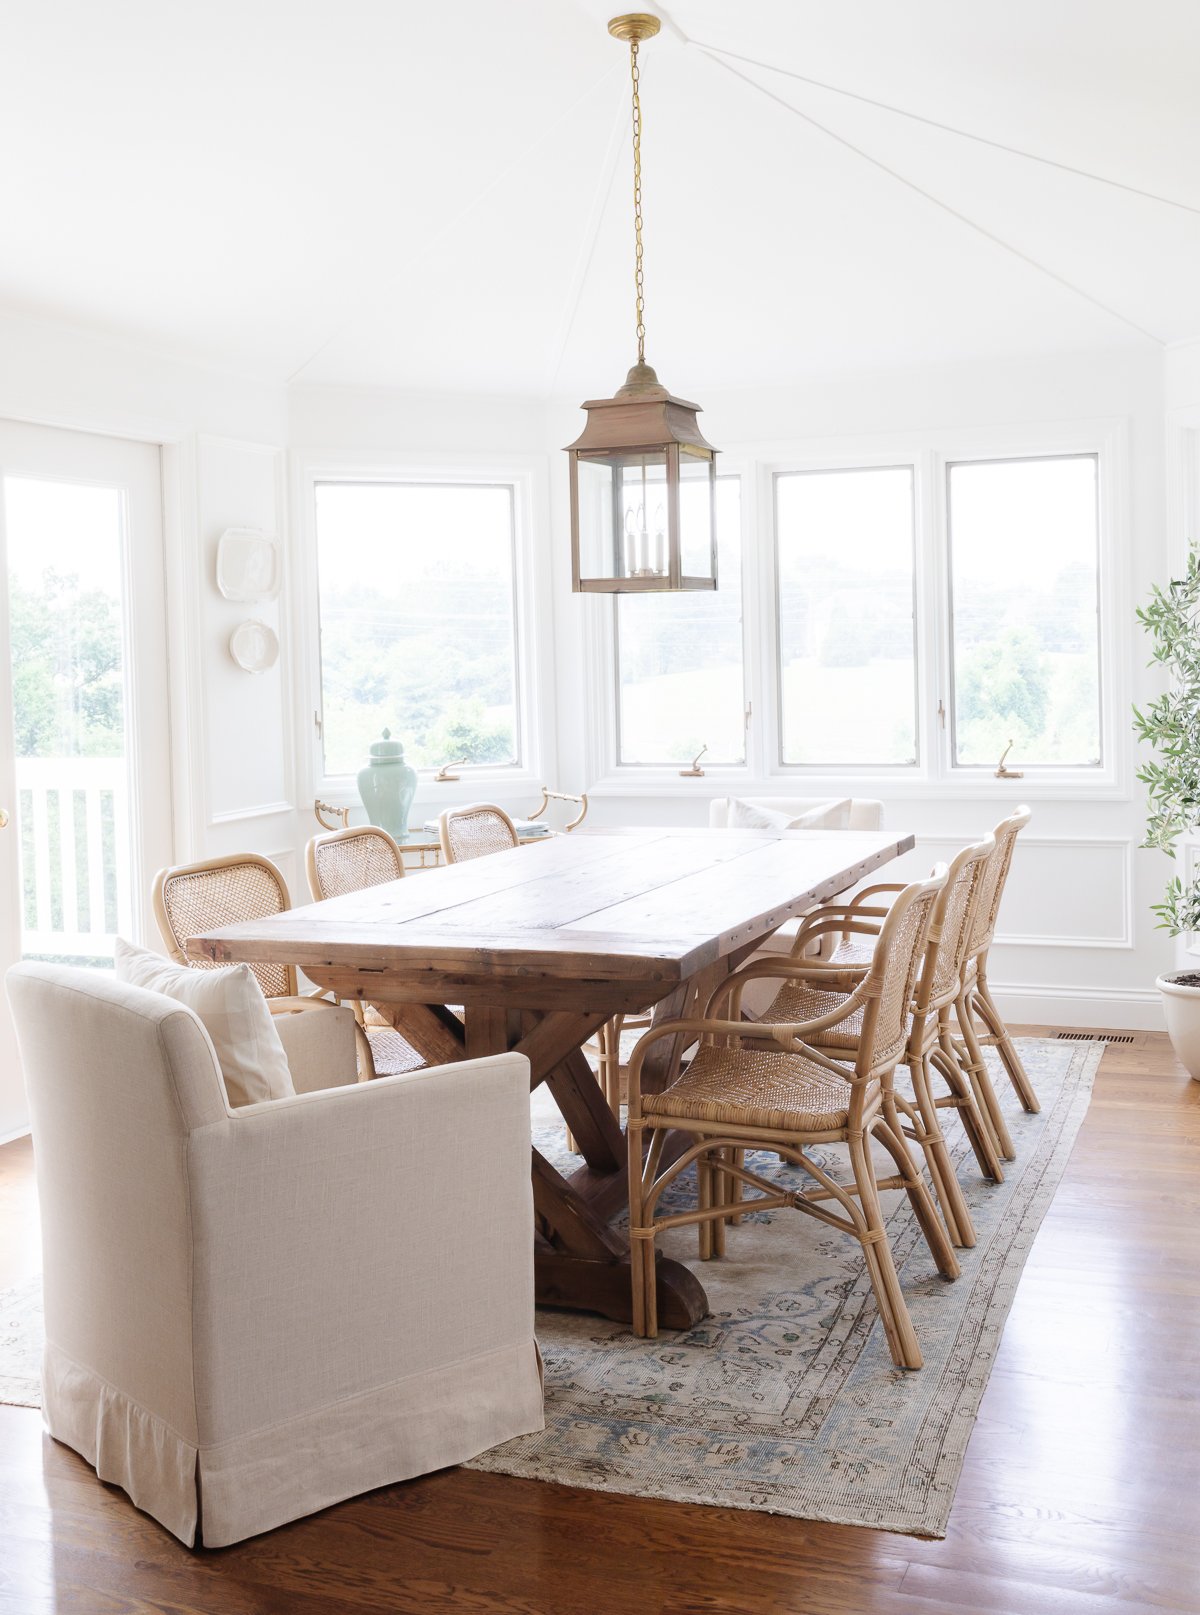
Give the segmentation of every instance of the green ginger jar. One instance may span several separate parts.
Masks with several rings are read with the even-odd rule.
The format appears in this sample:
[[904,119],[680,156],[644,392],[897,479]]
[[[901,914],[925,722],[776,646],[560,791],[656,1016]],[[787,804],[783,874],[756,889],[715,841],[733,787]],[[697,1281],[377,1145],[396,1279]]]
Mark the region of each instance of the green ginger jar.
[[369,763],[357,774],[358,791],[370,823],[384,829],[398,841],[403,841],[408,832],[410,811],[417,787],[418,777],[416,770],[405,762],[403,744],[390,738],[390,729],[384,728],[381,739],[369,747]]

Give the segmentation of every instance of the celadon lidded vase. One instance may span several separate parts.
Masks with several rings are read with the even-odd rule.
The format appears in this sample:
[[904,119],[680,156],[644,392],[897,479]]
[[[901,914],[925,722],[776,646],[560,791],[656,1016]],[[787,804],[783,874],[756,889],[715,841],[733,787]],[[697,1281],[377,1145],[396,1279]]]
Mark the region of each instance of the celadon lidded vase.
[[403,743],[391,739],[390,729],[384,728],[381,739],[369,747],[369,762],[357,774],[358,791],[370,823],[384,829],[398,841],[403,841],[409,827],[409,816],[418,783],[417,771],[405,761]]

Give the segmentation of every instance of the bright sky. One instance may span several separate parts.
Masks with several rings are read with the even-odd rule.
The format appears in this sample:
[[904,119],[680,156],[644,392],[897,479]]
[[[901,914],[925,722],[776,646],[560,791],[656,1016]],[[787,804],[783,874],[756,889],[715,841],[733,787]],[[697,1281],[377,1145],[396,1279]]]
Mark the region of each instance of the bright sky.
[[913,501],[911,469],[905,467],[788,474],[777,478],[779,548],[781,576],[787,582],[805,582],[811,557],[841,554],[850,568],[871,573],[911,567],[913,554]]
[[956,581],[975,583],[1029,581],[1034,584],[1050,581],[1067,566],[1081,562],[1094,570],[1097,565],[1097,459],[1090,455],[1061,458],[956,464],[950,468],[949,489],[953,571]]
[[6,544],[9,573],[27,586],[35,585],[48,567],[65,574],[76,573],[84,588],[99,588],[119,598],[121,590],[122,495],[117,488],[44,481],[11,476],[4,478]]
[[328,483],[316,488],[317,530],[321,570],[352,568],[366,594],[401,591],[426,579],[470,575],[491,581],[508,579],[512,572],[513,511],[511,490],[506,486],[363,483]]

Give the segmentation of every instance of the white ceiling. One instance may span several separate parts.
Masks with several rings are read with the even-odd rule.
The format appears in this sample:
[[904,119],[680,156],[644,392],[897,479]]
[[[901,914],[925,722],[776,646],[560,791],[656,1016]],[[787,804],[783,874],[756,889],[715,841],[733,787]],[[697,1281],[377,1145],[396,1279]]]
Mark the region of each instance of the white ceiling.
[[[156,0],[9,0],[0,72],[0,307],[101,329],[178,356],[278,379],[527,394],[610,392],[633,357],[627,56],[603,28],[612,0],[339,0],[208,0],[185,7]],[[813,372],[1200,337],[1200,5],[1184,0],[1016,0],[991,9],[958,1],[674,0],[662,35],[643,49],[648,356],[676,391],[778,383]]]

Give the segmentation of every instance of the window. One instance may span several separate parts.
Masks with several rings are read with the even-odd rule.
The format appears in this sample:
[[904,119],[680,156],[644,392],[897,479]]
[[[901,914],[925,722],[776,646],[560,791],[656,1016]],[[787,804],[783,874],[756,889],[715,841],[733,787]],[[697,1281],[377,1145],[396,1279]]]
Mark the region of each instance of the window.
[[1011,740],[1016,765],[1099,766],[1101,759],[1099,636],[1098,456],[1082,455],[951,463],[947,474],[953,698],[952,749],[956,766],[994,766]]
[[619,594],[615,611],[618,706],[618,762],[628,766],[682,766],[706,746],[704,765],[742,765],[746,756],[746,706],[743,653],[741,560],[740,478],[728,475],[717,480],[718,589],[714,592]]
[[406,745],[406,760],[419,769],[461,758],[474,765],[515,766],[521,757],[516,645],[514,488],[507,483],[319,482],[315,488],[324,774],[330,776],[356,774],[385,725]]
[[775,479],[779,659],[780,761],[785,765],[897,766],[916,763],[916,672],[914,618],[914,478],[911,466],[781,473]]

